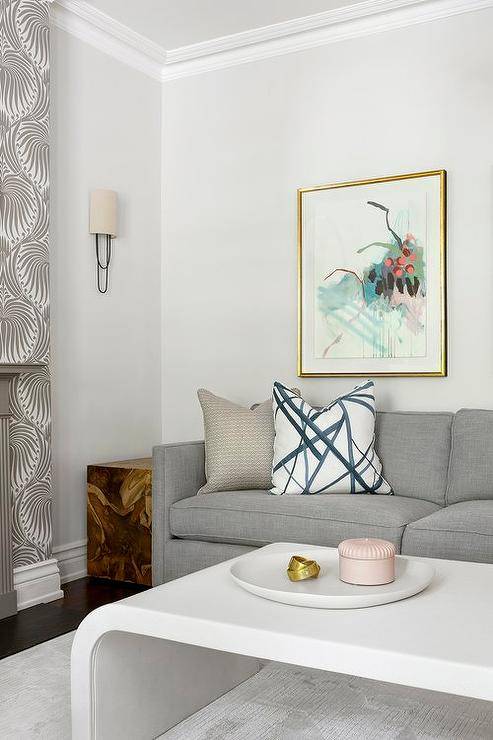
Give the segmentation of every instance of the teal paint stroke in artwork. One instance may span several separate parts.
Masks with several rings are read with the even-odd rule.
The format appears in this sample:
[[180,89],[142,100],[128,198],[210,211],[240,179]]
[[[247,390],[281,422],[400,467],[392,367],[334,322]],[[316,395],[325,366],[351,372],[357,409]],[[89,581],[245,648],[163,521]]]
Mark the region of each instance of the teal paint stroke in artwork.
[[[318,290],[319,301],[325,306],[325,316],[337,323],[341,327],[361,339],[368,344],[376,346],[379,352],[385,352],[385,347],[378,341],[378,334],[380,330],[379,323],[373,312],[369,313],[362,299],[362,286],[358,283],[357,290],[347,291],[348,299],[345,303],[340,300],[345,290],[341,291],[336,290],[337,301],[332,299],[331,292],[331,286],[320,286]],[[342,316],[343,312],[350,315],[349,319]],[[357,278],[352,276],[353,281],[357,283]]]
[[334,319],[343,327],[348,331],[362,339],[368,344],[377,348],[379,352],[384,353],[385,349],[384,345],[380,343],[377,337],[377,332],[370,333],[348,321],[336,313],[334,313],[332,317]]
[[345,308],[359,299],[361,301],[363,297],[363,287],[357,276],[351,272],[340,271],[342,276],[341,280],[337,283],[321,286],[318,289],[319,310],[326,314],[336,310]]

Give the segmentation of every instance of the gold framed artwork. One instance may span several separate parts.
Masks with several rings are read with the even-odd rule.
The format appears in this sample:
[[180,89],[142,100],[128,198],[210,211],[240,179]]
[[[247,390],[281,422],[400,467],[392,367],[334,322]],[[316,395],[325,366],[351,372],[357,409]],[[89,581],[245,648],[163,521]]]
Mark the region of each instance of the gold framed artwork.
[[446,174],[445,169],[298,189],[298,375],[302,377],[360,376],[446,376]]

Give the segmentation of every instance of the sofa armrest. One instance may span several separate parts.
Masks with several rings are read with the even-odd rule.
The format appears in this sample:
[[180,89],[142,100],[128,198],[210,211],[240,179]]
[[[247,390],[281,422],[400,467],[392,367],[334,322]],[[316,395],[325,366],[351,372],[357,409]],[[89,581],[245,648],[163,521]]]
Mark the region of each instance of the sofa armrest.
[[179,500],[194,496],[198,490],[205,482],[205,454],[203,441],[160,445],[153,448],[152,514],[152,561],[153,585],[158,585],[164,582],[165,577],[164,572],[166,545],[172,537],[169,525],[169,511],[172,504]]

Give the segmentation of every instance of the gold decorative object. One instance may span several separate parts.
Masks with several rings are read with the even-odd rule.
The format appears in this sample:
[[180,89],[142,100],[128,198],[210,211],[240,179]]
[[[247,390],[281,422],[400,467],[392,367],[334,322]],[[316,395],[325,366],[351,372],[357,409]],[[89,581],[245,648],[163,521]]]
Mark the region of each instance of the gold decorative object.
[[287,570],[287,575],[291,581],[298,581],[318,577],[320,570],[320,566],[316,561],[308,559],[298,555],[293,555],[290,560]]

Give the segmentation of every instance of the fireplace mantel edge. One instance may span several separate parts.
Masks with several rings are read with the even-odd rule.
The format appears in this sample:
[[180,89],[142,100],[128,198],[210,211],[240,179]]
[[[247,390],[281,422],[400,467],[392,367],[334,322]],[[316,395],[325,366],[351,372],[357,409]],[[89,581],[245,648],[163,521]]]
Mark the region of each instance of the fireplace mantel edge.
[[47,366],[47,363],[0,363],[0,377],[10,377],[14,376],[18,374],[25,373],[34,372],[42,368]]
[[9,384],[11,379],[20,374],[30,373],[38,371],[47,365],[44,363],[20,363],[12,364],[0,363],[0,418],[9,416]]
[[9,406],[9,388],[11,379],[20,374],[35,372],[46,366],[46,363],[20,363],[12,364],[0,363],[0,619],[13,615],[17,610],[17,598],[14,586],[13,576],[12,537],[12,498],[10,480],[9,427],[9,418],[11,414]]

